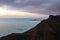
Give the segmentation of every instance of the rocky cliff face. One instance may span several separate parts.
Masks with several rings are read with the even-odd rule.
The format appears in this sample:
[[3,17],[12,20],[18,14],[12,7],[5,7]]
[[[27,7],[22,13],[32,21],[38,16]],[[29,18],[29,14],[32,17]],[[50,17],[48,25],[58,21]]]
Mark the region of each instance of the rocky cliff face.
[[0,40],[60,40],[60,15],[55,16],[51,15],[50,15],[48,19],[44,20],[33,28],[29,30],[28,31],[21,34],[19,33],[13,33],[11,34],[0,38]]

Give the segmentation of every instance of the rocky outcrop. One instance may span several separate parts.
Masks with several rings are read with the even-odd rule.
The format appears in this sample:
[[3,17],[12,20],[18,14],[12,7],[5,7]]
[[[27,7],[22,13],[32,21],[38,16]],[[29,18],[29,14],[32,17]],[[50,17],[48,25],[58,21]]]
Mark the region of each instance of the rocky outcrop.
[[60,15],[55,15],[57,16],[50,15],[48,19],[44,20],[33,28],[21,34],[19,33],[14,33],[0,38],[0,40],[60,40]]

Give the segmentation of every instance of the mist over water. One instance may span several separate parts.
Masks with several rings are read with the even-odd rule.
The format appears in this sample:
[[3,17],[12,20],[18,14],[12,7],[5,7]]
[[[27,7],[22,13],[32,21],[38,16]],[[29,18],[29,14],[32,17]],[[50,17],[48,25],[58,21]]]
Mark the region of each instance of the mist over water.
[[0,20],[0,37],[3,36],[13,33],[22,33],[32,28],[37,25],[40,21],[23,21],[19,20],[21,21],[17,20],[12,21],[14,20],[7,20],[9,21],[5,20]]

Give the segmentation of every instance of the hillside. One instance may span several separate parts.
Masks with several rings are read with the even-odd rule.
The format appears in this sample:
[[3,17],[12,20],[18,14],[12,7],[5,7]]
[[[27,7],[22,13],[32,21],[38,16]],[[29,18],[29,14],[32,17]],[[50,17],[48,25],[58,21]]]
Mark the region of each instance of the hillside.
[[42,23],[40,23],[33,28],[23,33],[13,33],[6,36],[0,38],[0,40],[60,40],[60,15],[55,15],[57,16],[50,15],[49,18],[42,21],[40,22]]

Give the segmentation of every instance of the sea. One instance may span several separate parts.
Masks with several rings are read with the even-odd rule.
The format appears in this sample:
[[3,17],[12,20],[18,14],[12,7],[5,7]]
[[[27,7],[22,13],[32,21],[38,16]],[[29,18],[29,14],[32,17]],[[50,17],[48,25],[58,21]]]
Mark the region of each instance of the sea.
[[2,18],[4,19],[0,18],[0,37],[5,36],[12,33],[22,33],[27,31],[34,27],[39,23],[42,21],[32,21],[29,19],[30,20],[24,19],[25,20],[21,19],[14,19],[16,18],[12,19],[10,19]]

